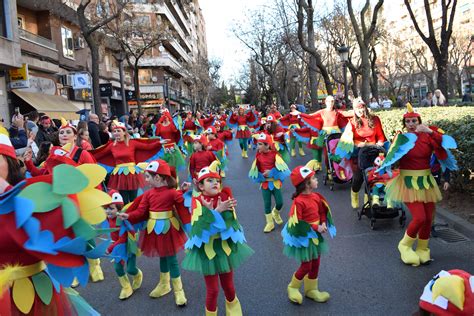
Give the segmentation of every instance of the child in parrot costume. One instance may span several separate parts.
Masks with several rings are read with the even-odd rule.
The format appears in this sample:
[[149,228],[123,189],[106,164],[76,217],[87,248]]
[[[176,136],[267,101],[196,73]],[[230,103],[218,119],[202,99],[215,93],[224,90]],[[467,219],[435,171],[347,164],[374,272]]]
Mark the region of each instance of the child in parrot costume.
[[[453,171],[457,169],[457,164],[450,150],[456,148],[455,140],[436,127],[423,125],[420,114],[415,112],[408,102],[406,112],[403,117],[403,123],[408,132],[397,135],[392,144],[383,163],[377,171],[381,174],[387,171],[390,175],[392,165],[398,162],[400,173],[387,183],[386,190],[386,195],[389,200],[406,205],[412,216],[412,220],[409,224],[404,236],[398,245],[402,260],[405,264],[417,266],[431,262],[430,250],[428,246],[433,216],[435,209],[435,203],[442,199],[441,193],[431,172],[430,165],[432,154],[436,155],[443,169],[447,168]],[[417,242],[415,251],[412,246]]]
[[212,150],[208,150],[209,142],[207,138],[206,133],[199,135],[195,136],[193,144],[194,151],[189,160],[189,177],[190,181],[196,178],[200,170],[205,167],[210,165],[210,164],[218,159]]
[[308,162],[306,165],[316,172],[322,170],[322,150],[324,147],[324,138],[326,134],[323,129],[323,123],[322,119],[314,119],[311,125],[307,125],[302,128],[297,128],[293,130],[293,134],[296,139],[300,142],[306,143],[308,148],[311,150],[313,159]]
[[200,124],[198,119],[195,117],[191,111],[188,111],[187,114],[186,118],[183,123],[183,127],[182,132],[184,144],[184,145],[186,149],[188,157],[189,156],[193,153],[193,137],[200,134],[202,130],[202,128]]
[[304,292],[305,296],[317,302],[326,302],[330,297],[329,293],[320,291],[318,287],[318,280],[321,255],[327,252],[327,245],[322,234],[328,232],[331,237],[335,236],[336,232],[329,205],[325,198],[320,194],[313,191],[317,188],[318,182],[314,171],[306,166],[300,166],[293,169],[290,176],[292,184],[296,187],[296,191],[293,195],[293,203],[290,209],[289,218],[281,233],[283,238],[284,248],[283,253],[289,257],[301,262],[300,266],[294,274],[287,288],[288,296],[291,301],[298,304],[302,304],[303,297],[299,290],[304,282]]
[[[16,183],[8,183],[5,178],[0,180],[0,253],[5,254],[0,259],[0,315],[5,316],[26,314],[33,315],[100,315],[81,298],[77,292],[69,288],[75,277],[83,286],[89,279],[89,259],[96,259],[103,256],[110,242],[106,241],[94,247],[87,242],[98,236],[100,232],[93,227],[106,219],[102,205],[110,204],[110,196],[96,188],[105,178],[106,172],[102,167],[92,164],[83,164],[76,167],[62,163],[54,168],[52,174],[35,177]],[[14,150],[7,136],[0,134],[0,155],[12,163],[17,163]],[[12,176],[9,169],[7,179]]]
[[237,219],[235,208],[236,202],[233,197],[231,189],[226,187],[222,188],[220,173],[216,168],[217,164],[200,169],[197,179],[199,194],[192,197],[192,211],[191,228],[186,246],[187,252],[182,264],[183,268],[203,274],[206,286],[206,297],[205,312],[206,316],[217,316],[217,302],[219,290],[219,280],[224,291],[226,302],[226,315],[233,316],[242,316],[242,311],[240,303],[236,295],[233,278],[233,270],[240,266],[249,256],[253,254],[253,250],[247,245],[243,230]]
[[266,122],[264,126],[264,130],[267,134],[272,135],[275,148],[283,159],[287,164],[289,163],[291,158],[290,155],[286,140],[288,137],[288,135],[282,127],[278,123],[278,121],[274,115],[268,115],[265,120]]
[[[124,300],[128,298],[132,295],[134,291],[140,288],[143,280],[143,274],[141,270],[136,267],[136,258],[138,253],[137,238],[138,234],[136,234],[135,230],[130,223],[124,223],[117,215],[125,210],[123,199],[119,192],[114,190],[108,192],[112,199],[112,203],[106,206],[105,209],[107,216],[107,227],[113,229],[121,229],[111,232],[111,238],[113,243],[108,247],[107,251],[113,258],[115,270],[121,286],[121,291],[118,299]],[[131,284],[128,275],[133,279]],[[126,265],[126,274],[124,267]]]
[[[163,143],[163,155],[159,157],[167,162],[171,166],[180,171],[184,170],[186,166],[185,158],[180,148],[184,148],[183,138],[181,132],[183,128],[183,124],[180,116],[172,117],[168,110],[164,110],[160,119],[154,126],[155,130],[154,133],[155,137],[159,137]],[[158,157],[154,157],[155,160]]]
[[[257,142],[258,151],[248,175],[251,180],[257,183],[260,183],[260,188],[262,192],[262,196],[264,201],[264,207],[266,222],[264,229],[264,233],[269,233],[275,228],[274,221],[279,225],[283,224],[283,220],[281,219],[280,212],[283,206],[283,199],[281,191],[282,183],[290,174],[289,168],[274,148],[272,136],[264,133],[261,133],[253,136]],[[272,203],[271,200],[272,194],[275,200],[275,208],[271,208]]]
[[212,126],[213,127],[209,127],[206,131],[206,134],[209,142],[208,146],[208,150],[212,151],[219,161],[221,165],[220,167],[221,169],[221,176],[225,178],[225,171],[227,168],[227,157],[226,153],[227,151],[226,144],[218,138],[218,136],[216,128]]
[[239,144],[242,151],[242,158],[249,158],[247,153],[248,149],[248,142],[252,135],[251,134],[250,128],[257,124],[258,120],[253,111],[249,110],[246,111],[245,107],[241,105],[239,108],[238,113],[232,113],[227,119],[228,126],[232,128],[237,128],[236,137],[239,141]]
[[289,139],[289,145],[291,152],[292,157],[296,156],[296,143],[298,143],[299,151],[300,156],[305,156],[305,153],[303,149],[303,143],[297,140],[293,132],[295,129],[303,127],[304,125],[300,118],[300,112],[296,110],[296,105],[292,104],[290,107],[290,113],[280,118],[279,122],[280,126],[284,128],[287,132]]
[[126,220],[133,225],[146,221],[146,230],[140,235],[139,246],[144,255],[150,257],[160,256],[160,281],[149,296],[153,298],[159,298],[171,292],[170,279],[173,287],[176,305],[181,306],[186,305],[187,301],[183,287],[176,255],[182,250],[187,239],[185,231],[190,231],[190,213],[184,205],[184,200],[182,191],[176,189],[176,180],[169,165],[162,159],[151,161],[144,169],[146,180],[152,188],[136,199],[126,212],[118,215],[120,219]]
[[[392,177],[387,173],[382,174],[382,175],[377,172],[377,170],[382,164],[385,159],[384,153],[380,153],[378,157],[374,161],[374,166],[367,171],[367,179],[370,190],[371,188],[372,207],[380,207],[380,197],[385,195],[385,190],[387,182],[394,177],[398,175],[398,170],[392,170]],[[393,202],[385,198],[387,208],[393,208]]]

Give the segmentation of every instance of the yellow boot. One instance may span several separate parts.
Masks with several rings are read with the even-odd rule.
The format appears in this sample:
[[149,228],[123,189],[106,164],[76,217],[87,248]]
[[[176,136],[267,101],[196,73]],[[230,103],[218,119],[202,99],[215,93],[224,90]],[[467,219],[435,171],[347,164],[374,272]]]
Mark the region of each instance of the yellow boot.
[[358,209],[359,207],[359,196],[358,192],[354,192],[351,188],[351,205],[353,209]]
[[378,195],[373,195],[372,198],[372,206],[375,207],[379,207],[380,205],[380,199]]
[[217,308],[216,311],[208,311],[206,307],[205,312],[205,316],[217,316]]
[[125,275],[123,276],[118,278],[121,286],[122,288],[119,297],[120,300],[124,300],[128,298],[133,294],[133,290],[128,277],[129,276]]
[[177,306],[183,306],[187,304],[187,301],[183,287],[181,279],[181,277],[176,277],[178,278],[174,278],[171,280],[173,288],[175,298],[175,302]]
[[301,156],[305,156],[305,152],[304,152],[303,148],[299,148],[299,155]]
[[280,211],[275,208],[274,207],[271,213],[274,221],[279,225],[283,224],[283,221],[280,215]]
[[275,229],[274,225],[273,218],[272,214],[265,214],[266,220],[266,224],[264,228],[264,233],[268,233]]
[[74,277],[72,284],[71,283],[71,288],[75,288],[79,286],[79,282],[76,277],[75,279]]
[[226,300],[226,316],[241,316],[243,315],[240,302],[238,298],[236,296],[232,302],[230,302]]
[[139,289],[141,286],[143,279],[143,274],[141,270],[139,268],[137,274],[132,276],[132,289],[135,290]]
[[327,292],[323,292],[319,291],[318,286],[318,279],[311,279],[307,277],[309,276],[305,276],[304,281],[304,290],[305,296],[317,302],[323,303],[329,300],[330,296],[331,295]]
[[303,298],[303,297],[299,290],[301,286],[303,281],[296,278],[294,274],[293,273],[292,279],[290,283],[287,288],[288,296],[289,300],[293,302],[298,304],[302,304]]
[[244,150],[242,149],[241,153],[241,157],[244,158]]
[[104,280],[104,276],[100,265],[100,259],[87,259],[89,263],[89,268],[91,280],[93,282],[98,282]]
[[424,240],[422,239],[418,239],[417,246],[415,250],[415,252],[418,256],[421,264],[424,264],[431,261],[430,254],[430,250],[428,247],[429,239]]
[[369,199],[368,194],[366,193],[364,193],[364,204],[368,203]]
[[159,282],[152,292],[148,295],[153,298],[158,298],[163,296],[171,292],[170,279],[170,274],[171,273],[168,272],[164,273],[160,273],[160,278]]
[[296,152],[295,149],[291,149],[291,156],[294,157],[296,156]]
[[420,263],[420,259],[419,257],[412,248],[413,245],[416,239],[409,237],[405,231],[405,234],[403,238],[399,243],[398,245],[398,249],[401,255],[401,260],[406,264],[408,264],[414,266],[418,266]]

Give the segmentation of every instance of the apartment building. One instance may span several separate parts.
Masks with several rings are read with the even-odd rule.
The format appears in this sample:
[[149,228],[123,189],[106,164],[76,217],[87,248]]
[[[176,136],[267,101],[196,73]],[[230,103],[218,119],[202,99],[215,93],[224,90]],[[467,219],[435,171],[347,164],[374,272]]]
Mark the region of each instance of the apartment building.
[[0,119],[5,120],[5,125],[9,126],[10,108],[9,100],[7,96],[8,87],[7,86],[7,78],[9,75],[11,69],[16,69],[21,67],[20,48],[16,17],[16,0],[0,0]]
[[[168,103],[172,111],[179,109],[191,109],[193,105],[192,92],[192,86],[189,79],[190,75],[186,68],[186,64],[198,61],[202,58],[207,59],[207,48],[204,19],[199,4],[198,0],[186,4],[180,0],[165,0],[161,3],[147,0],[131,0],[132,5],[129,10],[144,17],[144,21],[153,25],[157,25],[161,23],[167,23],[175,35],[172,39],[163,40],[160,46],[152,48],[148,54],[142,58],[139,65],[140,97],[143,109],[148,109],[152,111],[158,106]],[[136,108],[137,101],[129,101],[130,108]]]
[[[385,1],[383,10],[387,28],[391,37],[398,39],[409,47],[416,48],[424,48],[424,56],[427,61],[427,70],[432,76],[431,80],[436,83],[436,72],[433,68],[434,64],[433,58],[431,52],[419,35],[415,29],[412,21],[403,0],[398,0],[394,1]],[[474,34],[472,31],[474,28],[474,0],[458,0],[457,4],[453,26],[453,36],[457,36],[461,35],[467,38],[471,38]],[[411,94],[417,97],[423,97],[430,88],[425,75],[421,73],[415,73],[411,78],[411,82],[407,82],[407,88],[411,90]],[[412,0],[411,4],[414,14],[417,18],[418,24],[423,31],[428,35],[428,30],[426,22],[426,13],[423,0]],[[437,1],[430,1],[431,7],[431,12],[435,33],[439,35],[441,26],[441,4]],[[469,83],[474,81],[474,77],[470,79],[465,76],[462,84],[464,90],[471,89],[474,93],[474,87],[470,87]],[[398,47],[389,47],[379,52],[379,59],[383,60],[385,56],[391,52],[386,50],[395,49]],[[465,74],[474,75],[474,59],[468,65]]]

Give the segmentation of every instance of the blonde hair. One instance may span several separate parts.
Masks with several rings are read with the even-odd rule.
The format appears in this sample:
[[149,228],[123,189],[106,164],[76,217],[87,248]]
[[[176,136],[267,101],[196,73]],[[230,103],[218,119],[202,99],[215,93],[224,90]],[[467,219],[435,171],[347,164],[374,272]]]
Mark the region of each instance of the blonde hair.
[[[129,145],[130,136],[128,132],[124,130],[124,142],[126,146],[130,146]],[[117,128],[122,129],[120,128],[116,126],[115,125],[112,129],[112,131]],[[114,145],[118,144],[117,143],[117,139],[114,140]]]

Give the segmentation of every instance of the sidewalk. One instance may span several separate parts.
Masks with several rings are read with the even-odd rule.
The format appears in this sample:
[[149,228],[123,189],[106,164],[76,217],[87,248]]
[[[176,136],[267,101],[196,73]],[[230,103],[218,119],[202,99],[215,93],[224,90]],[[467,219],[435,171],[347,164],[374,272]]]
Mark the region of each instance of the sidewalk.
[[474,225],[466,220],[450,212],[444,208],[442,208],[437,205],[436,212],[435,223],[440,224],[448,224],[450,228],[452,228],[472,240],[474,240]]

